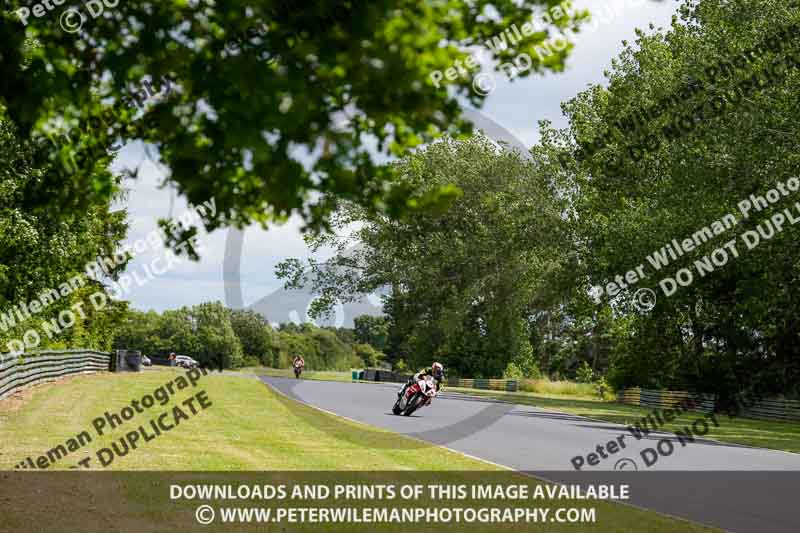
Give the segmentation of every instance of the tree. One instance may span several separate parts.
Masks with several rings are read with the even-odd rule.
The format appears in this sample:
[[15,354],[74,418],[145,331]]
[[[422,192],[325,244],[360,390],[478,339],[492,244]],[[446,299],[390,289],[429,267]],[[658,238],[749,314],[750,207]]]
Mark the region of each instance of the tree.
[[[59,26],[55,13],[33,17],[26,2],[12,0],[2,13],[4,30],[0,36],[0,101],[25,138],[39,135],[40,124],[61,128],[66,140],[49,152],[77,162],[46,178],[38,201],[62,211],[81,211],[86,204],[111,197],[117,185],[106,175],[89,171],[104,162],[116,141],[140,139],[157,147],[162,161],[170,170],[168,180],[195,206],[213,198],[220,209],[205,221],[208,228],[285,220],[292,211],[302,214],[312,227],[320,227],[342,199],[395,215],[412,208],[443,201],[453,194],[429,189],[425,198],[397,183],[393,188],[367,147],[374,138],[381,153],[396,155],[442,135],[468,132],[470,127],[460,116],[462,101],[478,106],[484,97],[471,90],[472,75],[461,75],[446,84],[434,83],[431,72],[465,67],[465,48],[494,42],[492,56],[505,64],[523,52],[531,59],[531,69],[522,69],[517,75],[562,70],[571,46],[542,47],[557,29],[576,28],[587,15],[548,0],[449,1],[427,4],[406,0],[323,2],[298,9],[284,0],[257,2],[230,0],[213,6],[200,2],[117,3],[111,10],[96,2],[80,28],[71,33]],[[519,40],[506,38],[513,25],[526,30]],[[143,102],[142,94],[149,87],[162,95]],[[302,159],[300,147],[312,156],[310,166]],[[531,32],[531,20],[546,21]],[[546,19],[540,16],[543,5],[551,8]]]
[[126,313],[118,327],[114,337],[114,349],[139,350],[145,355],[163,357],[175,350],[171,347],[172,342],[162,336],[162,317],[155,311],[144,312],[132,309]]
[[[63,348],[67,347],[105,349],[110,348],[110,335],[125,303],[113,302],[95,307],[88,298],[98,292],[105,294],[104,285],[84,275],[86,264],[99,258],[112,257],[128,231],[125,210],[112,210],[111,205],[118,197],[89,203],[83,212],[63,213],[53,206],[42,202],[42,187],[54,174],[54,163],[47,159],[49,141],[29,141],[21,137],[17,128],[5,117],[0,108],[0,161],[4,162],[0,175],[0,351],[8,351],[8,342],[22,339],[26,331],[36,330],[41,341],[30,349]],[[64,311],[74,314],[74,324],[55,328],[62,331],[45,334],[41,326],[42,322],[50,323]],[[119,178],[106,170],[92,169],[93,174],[114,183],[119,183]],[[121,261],[109,269],[110,279],[115,279],[128,261]],[[84,312],[71,311],[71,306],[79,306]],[[71,320],[63,320],[58,324],[69,324]],[[67,282],[67,290],[61,288]]]
[[354,318],[354,328],[355,336],[358,342],[364,344],[368,344],[380,352],[384,352],[387,346],[389,333],[387,319],[383,317],[364,315]]
[[[164,311],[155,334],[162,343],[161,355],[167,355],[173,352],[194,357],[199,361],[198,354],[201,349],[196,332],[196,322],[192,321],[191,308],[183,307],[178,309]],[[218,360],[200,361],[206,365],[217,366]]]
[[[564,246],[560,203],[546,177],[517,153],[500,149],[487,139],[479,136],[463,142],[444,140],[403,159],[391,167],[396,180],[424,190],[452,184],[463,193],[447,211],[423,213],[397,221],[353,207],[340,211],[335,219],[342,234],[308,238],[313,248],[325,245],[346,251],[323,263],[288,260],[279,266],[278,273],[291,286],[312,283],[315,293],[321,295],[311,311],[323,312],[338,299],[346,301],[385,287],[393,288],[383,307],[389,323],[388,357],[393,363],[402,360],[415,367],[440,360],[457,373],[477,377],[502,375],[510,361],[530,369],[536,366],[530,343],[529,318],[535,309],[552,305],[553,299],[548,281],[562,266],[560,252]],[[352,234],[343,233],[356,222],[358,227]]]
[[252,310],[229,310],[231,325],[242,346],[244,357],[257,359],[262,365],[269,366],[277,364],[273,354],[273,334],[271,326],[262,315]]
[[232,325],[231,313],[219,302],[214,302],[165,311],[160,315],[153,311],[147,312],[129,311],[122,322],[122,326],[117,333],[114,343],[117,348],[139,350],[146,354],[164,357],[172,352],[193,357],[205,367],[235,368],[242,366],[244,356],[241,342],[237,336]]
[[192,307],[189,312],[189,318],[196,337],[197,355],[197,360],[208,366],[222,368],[237,368],[242,366],[243,360],[242,344],[235,334],[228,311],[221,302],[199,304]]
[[384,354],[377,350],[372,346],[368,344],[357,343],[353,347],[354,355],[362,361],[365,366],[370,367],[376,366],[384,358]]
[[[761,194],[797,173],[798,110],[794,96],[798,91],[797,45],[787,37],[797,31],[797,10],[778,0],[684,1],[669,30],[637,31],[638,39],[626,47],[608,74],[608,87],[593,86],[564,105],[571,127],[562,131],[545,130],[538,156],[554,168],[572,205],[570,221],[583,275],[582,291],[594,286],[606,287],[600,306],[612,306],[618,333],[612,351],[614,384],[685,388],[717,393],[723,403],[742,389],[759,384],[772,393],[799,394],[800,354],[798,347],[798,248],[793,246],[800,228],[791,224],[750,251],[740,236],[757,228],[790,204],[743,215],[736,206],[744,199]],[[737,224],[657,268],[647,258],[674,239],[680,242],[731,213]],[[692,283],[667,296],[661,282],[683,268],[694,273]],[[645,276],[639,283],[608,288],[611,281],[642,263]],[[639,288],[654,289],[659,301],[651,311],[634,306]],[[728,260],[701,273],[698,269],[716,249],[727,250]]]
[[299,324],[281,324],[278,330],[275,348],[280,367],[289,368],[293,356],[300,355],[305,359],[308,368],[314,370],[348,370],[355,367],[364,367],[364,362],[358,355],[362,354],[371,357],[378,357],[375,353],[365,349],[359,345],[351,345],[343,341],[339,332],[329,328],[319,328],[309,323]]

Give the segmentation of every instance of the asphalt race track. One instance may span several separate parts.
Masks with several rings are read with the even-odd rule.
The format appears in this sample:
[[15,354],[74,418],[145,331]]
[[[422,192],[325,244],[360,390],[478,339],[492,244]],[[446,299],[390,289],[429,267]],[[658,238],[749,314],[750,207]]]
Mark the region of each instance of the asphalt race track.
[[[551,411],[463,394],[443,392],[429,407],[424,407],[410,417],[393,416],[390,411],[400,385],[333,382],[262,377],[262,381],[290,398],[360,422],[386,429],[549,480],[567,483],[625,482],[631,485],[631,504],[718,527],[729,531],[762,533],[800,531],[800,454],[726,444],[700,438],[679,440],[674,433],[651,433],[638,439],[624,426]],[[703,435],[706,423],[713,433],[714,424],[725,425],[728,416],[717,416],[714,420],[698,412],[695,428]],[[607,457],[602,459],[598,445]],[[574,464],[580,464],[580,471],[575,471]]]

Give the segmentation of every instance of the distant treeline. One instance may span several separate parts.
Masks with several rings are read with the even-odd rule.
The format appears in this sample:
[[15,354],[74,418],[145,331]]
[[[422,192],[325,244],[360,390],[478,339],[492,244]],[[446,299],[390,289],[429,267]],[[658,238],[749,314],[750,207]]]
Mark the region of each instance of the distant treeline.
[[359,318],[356,329],[340,328],[322,328],[309,324],[282,324],[276,329],[260,314],[251,310],[230,310],[217,301],[158,313],[154,311],[143,312],[131,310],[125,316],[114,341],[114,348],[137,350],[148,356],[167,357],[171,352],[191,356],[205,366],[217,366],[221,363],[226,369],[261,365],[279,368],[289,366],[294,355],[302,355],[308,368],[316,370],[344,370],[376,364],[384,356],[377,345],[381,338],[363,323],[371,323],[372,317]]

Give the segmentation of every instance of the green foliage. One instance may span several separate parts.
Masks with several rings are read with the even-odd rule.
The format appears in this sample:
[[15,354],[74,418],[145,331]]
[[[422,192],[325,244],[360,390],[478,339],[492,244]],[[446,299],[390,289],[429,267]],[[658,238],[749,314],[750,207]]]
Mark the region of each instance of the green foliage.
[[588,364],[585,360],[582,364],[576,373],[576,381],[579,383],[591,383],[594,378],[594,372],[592,368]]
[[[457,374],[474,377],[526,374],[535,365],[551,376],[574,376],[589,384],[596,373],[607,375],[610,385],[686,389],[716,393],[723,399],[757,382],[773,393],[800,395],[800,298],[800,248],[792,245],[800,236],[800,226],[787,224],[779,234],[749,251],[738,241],[739,256],[666,298],[657,282],[681,268],[696,270],[695,262],[746,230],[751,230],[791,203],[742,217],[736,203],[796,174],[800,161],[797,150],[800,68],[787,68],[738,100],[732,91],[754,75],[764,77],[782,53],[800,53],[795,41],[765,42],[799,21],[797,12],[778,0],[685,1],[668,29],[637,30],[636,43],[628,43],[607,74],[608,86],[593,86],[562,105],[570,126],[560,131],[543,122],[540,143],[531,150],[532,163],[495,150],[484,138],[436,143],[390,166],[395,181],[420,192],[452,187],[460,193],[447,210],[429,209],[397,221],[357,207],[342,206],[332,224],[343,235],[310,239],[313,247],[356,248],[323,263],[285,262],[279,272],[289,285],[311,281],[321,297],[315,310],[324,311],[334,302],[389,288],[384,305],[388,327],[387,360],[419,366],[440,359]],[[729,213],[738,214],[735,231],[672,261],[658,273],[645,258],[674,239],[681,240]],[[670,127],[709,98],[729,98],[723,110],[694,118],[676,136]],[[611,291],[608,284],[641,264],[647,270],[644,278]],[[634,299],[638,288],[653,288],[659,298],[654,310],[643,310]],[[627,135],[625,121],[661,104],[660,110]],[[728,60],[733,64],[731,72],[718,78],[708,69]],[[629,151],[632,144],[652,138],[651,148],[641,153]],[[598,302],[589,295],[593,285],[606,289]],[[748,50],[757,52],[744,63],[732,61]],[[346,234],[355,222],[360,229]]]
[[264,366],[270,366],[276,363],[273,351],[273,331],[266,319],[259,313],[252,310],[229,310],[231,325],[242,346],[243,352],[246,358],[257,360]]
[[[566,235],[562,231],[561,205],[546,176],[517,153],[501,149],[480,135],[465,141],[444,140],[405,158],[391,166],[396,180],[424,190],[453,185],[463,192],[447,211],[429,210],[399,221],[372,215],[354,206],[343,209],[335,219],[335,226],[344,232],[356,221],[361,227],[353,235],[310,237],[312,249],[328,245],[344,251],[348,242],[356,241],[359,245],[323,263],[311,261],[307,267],[297,261],[284,262],[278,272],[290,286],[310,281],[326,305],[338,300],[349,301],[386,286],[393,288],[384,305],[388,335],[386,352],[390,362],[404,360],[413,367],[427,366],[437,359],[457,374],[474,377],[499,377],[512,361],[525,372],[533,372],[535,361],[531,344],[531,317],[537,310],[549,308],[554,300],[551,281],[561,268]],[[358,324],[361,339],[376,339],[373,328],[380,320],[362,318]]]
[[593,398],[596,394],[596,387],[592,384],[578,383],[574,381],[558,380],[552,380],[545,378],[540,379],[523,379],[519,384],[520,390],[526,392],[543,395],[568,396],[580,396],[588,398]]
[[343,343],[352,345],[358,342],[356,335],[354,330],[349,328],[334,328],[330,327],[326,329],[332,330]]
[[292,358],[297,355],[301,355],[305,360],[307,368],[311,370],[347,370],[366,366],[364,357],[378,359],[380,354],[368,346],[357,344],[348,344],[340,338],[341,333],[332,328],[319,328],[311,324],[306,323],[299,325],[289,323],[281,325],[277,332],[277,338],[275,342],[274,349],[277,354],[277,367],[290,368]]
[[197,360],[207,365],[222,368],[234,368],[241,367],[243,362],[242,344],[234,331],[228,310],[219,302],[200,304],[192,307],[188,313],[194,334],[191,342],[196,348]]
[[243,365],[243,354],[242,343],[237,336],[232,325],[230,312],[219,302],[201,304],[176,310],[169,310],[160,315],[154,311],[142,312],[133,310],[128,313],[114,340],[114,348],[139,350],[148,355],[164,357],[172,352],[193,357],[205,366],[212,367],[236,368]]
[[355,356],[359,358],[367,367],[374,367],[384,360],[384,354],[368,344],[358,343],[353,345]]
[[[3,12],[0,118],[0,310],[29,299],[80,271],[87,260],[113,251],[125,233],[125,213],[110,211],[121,180],[108,171],[115,141],[137,139],[157,144],[172,183],[195,205],[213,198],[218,209],[206,226],[279,221],[301,212],[311,229],[330,228],[335,233],[309,235],[313,250],[328,246],[340,252],[325,262],[286,260],[277,270],[289,287],[311,284],[318,295],[312,314],[325,314],[336,301],[351,301],[384,289],[384,317],[357,317],[354,330],[287,324],[275,332],[256,313],[226,310],[218,302],[159,313],[138,313],[117,302],[48,340],[48,346],[104,347],[116,331],[115,345],[161,355],[174,351],[230,367],[254,361],[287,368],[292,356],[302,354],[311,368],[343,370],[385,360],[401,371],[440,360],[457,376],[576,376],[585,390],[598,373],[597,392],[631,385],[715,392],[724,399],[752,384],[789,397],[800,395],[800,247],[800,226],[788,223],[777,235],[735,258],[666,298],[657,282],[681,268],[696,270],[695,261],[792,203],[739,217],[736,203],[752,194],[760,194],[798,172],[800,70],[793,67],[739,98],[734,90],[753,76],[759,77],[786,52],[800,54],[796,41],[783,39],[765,48],[762,43],[800,20],[797,10],[778,0],[684,0],[669,29],[641,31],[612,63],[605,86],[592,86],[562,106],[570,125],[560,131],[544,122],[531,160],[499,148],[483,136],[462,139],[470,127],[460,119],[460,103],[481,104],[466,78],[437,89],[427,75],[465,56],[462,50],[527,19],[535,6],[552,5],[551,1],[491,2],[501,16],[487,16],[488,2],[347,2],[334,13],[324,7],[285,10],[275,2],[229,2],[221,9],[202,3],[120,3],[109,16],[90,20],[79,34],[65,34],[50,17],[34,17],[24,29],[12,14],[19,1]],[[737,213],[737,227],[727,235],[677,258],[661,271],[650,269],[646,257],[674,239],[681,240],[729,213]],[[177,89],[135,111],[131,105],[143,77],[169,77]],[[75,292],[36,318],[48,320],[102,286]],[[752,50],[758,51],[719,80],[707,69]],[[496,54],[504,61],[546,39],[543,31]],[[709,98],[728,98],[726,107],[700,118],[689,115]],[[654,288],[659,300],[651,311],[635,305],[637,288]],[[566,54],[556,54],[530,71],[561,70]],[[621,284],[618,278],[641,264],[648,272],[638,283]],[[23,334],[28,322],[0,331],[0,343]],[[660,107],[630,133],[625,124],[630,118]],[[403,157],[379,168],[374,161],[387,155]],[[583,18],[578,14],[553,24],[566,27]],[[597,302],[589,294],[593,285],[605,288]],[[689,120],[676,135],[675,119]],[[630,150],[650,139],[647,151]]]
[[[195,206],[214,197],[220,209],[206,224],[211,228],[230,223],[283,221],[293,212],[301,213],[313,227],[323,225],[327,215],[344,199],[397,216],[417,206],[440,204],[453,197],[452,189],[431,189],[421,196],[401,183],[392,183],[375,163],[371,140],[378,139],[378,152],[396,155],[446,133],[459,134],[470,130],[459,114],[463,103],[479,106],[484,98],[472,90],[469,75],[437,88],[429,78],[433,70],[445,71],[466,58],[464,49],[527,22],[552,0],[473,2],[458,0],[421,4],[410,0],[324,2],[299,8],[280,0],[257,2],[230,0],[218,6],[200,2],[120,2],[97,18],[87,19],[80,32],[68,33],[59,28],[57,13],[30,18],[24,27],[14,11],[29,3],[11,0],[0,14],[3,20],[0,100],[26,137],[47,122],[63,122],[73,141],[50,149],[49,157],[70,163],[46,178],[53,194],[38,198],[60,212],[80,208],[98,198],[110,198],[115,182],[88,169],[118,138],[156,143],[170,180]],[[569,48],[539,61],[533,49],[547,38],[547,31],[538,31],[494,54],[503,62],[524,51],[533,58],[533,68],[520,74],[562,70]],[[138,109],[143,78],[170,79],[175,89]],[[544,25],[549,29],[577,26],[586,14],[578,13]],[[316,153],[310,169],[300,153]],[[90,138],[73,133],[92,130]]]
[[263,365],[263,363],[259,359],[255,357],[245,356],[242,360],[242,366],[245,367],[257,367]]
[[[738,100],[733,89],[752,76],[767,78],[765,67],[779,61],[781,54],[797,54],[796,41],[786,40],[769,49],[761,45],[784,28],[799,21],[797,10],[778,0],[684,1],[670,28],[638,33],[636,43],[628,43],[608,73],[608,87],[593,86],[563,105],[571,126],[559,132],[544,125],[542,145],[533,151],[539,163],[550,167],[572,205],[570,223],[580,260],[575,285],[583,291],[606,284],[643,263],[647,278],[608,296],[608,290],[594,310],[586,307],[580,314],[600,326],[596,312],[611,309],[610,322],[598,332],[606,334],[605,355],[612,362],[608,378],[613,385],[676,388],[716,393],[723,399],[757,382],[773,394],[800,394],[799,281],[800,249],[794,245],[800,235],[800,226],[788,225],[775,237],[748,251],[738,236],[791,205],[792,200],[745,218],[737,211],[737,203],[753,194],[762,194],[798,172],[798,109],[795,96],[800,88],[800,70],[787,67],[771,82]],[[658,273],[645,258],[674,239],[680,241],[731,212],[737,217],[737,227],[675,260]],[[627,151],[634,138],[617,129],[618,121],[682,94],[677,106],[667,106],[637,129],[636,137],[654,139],[651,148],[640,154]],[[723,266],[701,277],[694,263],[734,238],[739,254]],[[693,283],[667,298],[657,284],[683,267],[695,272]],[[659,300],[653,311],[643,312],[633,305],[637,288],[654,288]],[[754,49],[758,52],[725,76],[715,77],[707,70]],[[705,117],[688,113],[708,100],[725,96],[730,105]],[[689,123],[679,135],[666,134],[676,118],[689,116]],[[688,87],[704,86],[704,91],[688,92]],[[606,139],[605,146],[595,150],[598,139]]]
[[610,386],[605,379],[606,378],[601,377],[595,384],[597,395],[601,400],[605,400],[609,394],[612,390]]
[[386,317],[378,316],[362,315],[354,318],[354,331],[356,339],[361,343],[368,344],[372,346],[379,351],[385,351],[387,347],[389,335],[389,324]]
[[503,373],[503,379],[515,379],[520,380],[526,377],[521,369],[514,363],[510,362]]
[[[42,341],[32,349],[81,348],[108,349],[117,322],[126,306],[124,302],[111,302],[96,309],[88,298],[95,292],[105,294],[105,288],[99,283],[82,276],[87,263],[113,254],[125,237],[127,226],[125,211],[111,211],[112,198],[90,202],[83,212],[66,213],[46,200],[56,185],[48,183],[54,172],[54,163],[48,160],[49,141],[41,139],[34,141],[25,141],[0,108],[0,245],[0,347],[0,351],[8,351],[8,341],[20,340],[28,329],[34,329]],[[72,312],[76,322],[69,328],[70,316],[45,333],[42,322],[51,323],[73,306],[80,306]],[[116,184],[120,179],[106,170],[92,170],[103,179]],[[30,318],[20,317],[13,309],[25,310],[30,302],[36,302]],[[112,269],[111,277],[115,278],[123,268],[122,264]],[[58,296],[43,298],[42,294],[51,295],[54,289]]]

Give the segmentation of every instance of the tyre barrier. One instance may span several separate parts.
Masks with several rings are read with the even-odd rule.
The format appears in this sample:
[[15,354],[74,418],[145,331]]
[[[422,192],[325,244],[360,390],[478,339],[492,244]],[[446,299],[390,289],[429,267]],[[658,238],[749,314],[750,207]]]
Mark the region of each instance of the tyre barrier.
[[[656,390],[635,388],[627,388],[618,392],[618,400],[622,403],[652,408],[669,409],[687,400],[692,399],[696,406],[694,410],[702,412],[710,412],[714,410],[715,402],[714,396],[709,394],[695,395],[685,391]],[[741,411],[740,416],[747,418],[756,419],[786,421],[800,421],[800,401],[781,399],[767,399],[758,400],[747,406]]]

